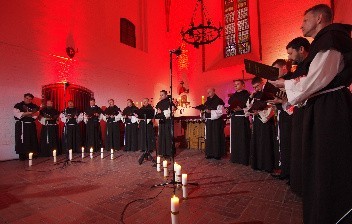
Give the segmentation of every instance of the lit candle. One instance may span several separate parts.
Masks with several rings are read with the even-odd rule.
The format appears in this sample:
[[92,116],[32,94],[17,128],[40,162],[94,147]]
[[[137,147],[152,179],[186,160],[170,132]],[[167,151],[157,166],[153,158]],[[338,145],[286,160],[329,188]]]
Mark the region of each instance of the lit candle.
[[187,186],[182,186],[183,195],[183,199],[187,199],[188,197],[188,195]]
[[82,147],[82,158],[84,158],[84,147]]
[[171,216],[172,224],[178,224],[178,220],[179,208],[179,198],[174,195],[171,199]]
[[157,156],[157,172],[160,172],[161,171],[160,164],[161,159],[160,156]]
[[55,153],[58,151],[54,150],[53,151],[53,157],[56,157],[57,154]]
[[32,163],[33,153],[29,153],[29,166],[32,166]]
[[164,160],[163,163],[163,167],[166,168],[167,168],[167,160]]
[[178,186],[180,182],[181,184],[181,166],[179,165],[177,165],[175,171],[175,180],[177,184]]
[[114,158],[114,149],[111,149],[111,160],[115,159]]
[[93,156],[93,148],[91,146],[90,151],[90,157],[92,160]]
[[176,161],[174,164],[174,171],[175,173],[178,165]]
[[187,185],[187,174],[182,174],[182,185],[185,186]]
[[101,148],[101,159],[103,159],[103,148]]
[[70,149],[69,152],[69,159],[71,162],[72,158],[72,149]]

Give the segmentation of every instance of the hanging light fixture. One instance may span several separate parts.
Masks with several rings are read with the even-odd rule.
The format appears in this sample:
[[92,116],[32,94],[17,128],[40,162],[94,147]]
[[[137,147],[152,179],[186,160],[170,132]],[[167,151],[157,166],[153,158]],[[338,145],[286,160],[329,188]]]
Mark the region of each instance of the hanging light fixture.
[[[182,28],[181,32],[182,38],[186,43],[191,44],[196,48],[199,48],[200,45],[204,45],[209,44],[213,42],[221,36],[221,34],[222,28],[220,23],[219,22],[219,27],[214,26],[212,22],[212,21],[207,14],[207,12],[203,2],[203,0],[197,0],[197,1],[191,20],[189,27],[185,32],[183,28]],[[195,21],[197,14],[198,8],[200,8],[201,13],[200,13],[202,22],[199,25],[195,26]]]

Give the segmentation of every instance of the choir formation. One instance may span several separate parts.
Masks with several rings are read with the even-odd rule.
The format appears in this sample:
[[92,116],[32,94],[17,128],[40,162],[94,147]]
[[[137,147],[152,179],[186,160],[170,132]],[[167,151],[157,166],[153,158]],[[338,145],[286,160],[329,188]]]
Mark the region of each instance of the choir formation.
[[[259,77],[253,78],[251,83],[254,90],[251,94],[246,90],[243,80],[234,80],[235,93],[231,95],[228,101],[229,107],[225,108],[225,102],[217,96],[213,87],[207,90],[208,97],[205,103],[198,107],[206,124],[205,155],[207,159],[221,159],[226,153],[223,112],[226,111],[231,121],[230,143],[231,153],[230,162],[251,166],[255,170],[270,172],[275,178],[288,180],[292,191],[303,198],[304,223],[336,223],[352,206],[352,97],[348,87],[352,80],[352,56],[351,27],[343,24],[332,24],[332,11],[327,5],[318,5],[305,12],[302,30],[305,37],[313,37],[314,41],[310,44],[308,40],[302,37],[294,38],[286,47],[289,60],[278,59],[271,64],[279,69],[279,79],[275,81],[266,81]],[[53,101],[47,101],[45,107],[41,109],[31,102],[34,97],[30,94],[24,94],[24,101],[15,105],[14,110],[16,122],[16,151],[24,160],[30,151],[37,149],[40,156],[51,156],[52,150],[59,147],[58,120],[64,123],[62,138],[62,152],[67,153],[68,148],[80,153],[81,141],[79,122],[84,121],[86,129],[85,147],[96,150],[102,147],[101,119],[106,122],[105,141],[105,149],[121,149],[119,122],[125,123],[125,151],[133,151],[158,148],[158,154],[168,157],[172,155],[171,134],[171,115],[178,108],[169,99],[166,91],[162,90],[160,94],[160,100],[153,109],[148,99],[144,99],[142,109],[154,111],[155,119],[159,119],[157,148],[152,119],[144,119],[140,109],[135,106],[132,100],[127,100],[127,107],[121,111],[114,103],[112,99],[108,100],[109,105],[104,111],[95,104],[95,100],[91,99],[89,108],[82,112],[75,108],[73,100],[68,102],[68,107],[61,113],[52,107]],[[267,100],[263,87],[271,85],[283,89],[285,95],[278,95],[273,99]],[[42,123],[40,146],[37,141],[35,119]],[[295,71],[291,70],[291,61],[297,64]]]

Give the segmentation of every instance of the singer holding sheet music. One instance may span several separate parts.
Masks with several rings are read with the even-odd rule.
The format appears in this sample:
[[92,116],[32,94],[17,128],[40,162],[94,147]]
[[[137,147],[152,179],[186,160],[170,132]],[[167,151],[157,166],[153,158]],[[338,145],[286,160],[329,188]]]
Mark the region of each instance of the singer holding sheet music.
[[[304,36],[314,38],[308,55],[304,62],[304,68],[307,75],[297,80],[280,80],[271,82],[278,87],[284,87],[287,93],[288,103],[292,105],[300,103],[304,104],[303,139],[303,162],[302,166],[303,174],[303,215],[304,223],[309,224],[317,223],[324,224],[337,223],[352,207],[352,107],[352,94],[347,88],[352,83],[352,50],[351,29],[350,25],[332,23],[332,11],[328,5],[320,4],[306,10],[301,28]],[[349,214],[341,223],[352,223],[352,214]]]
[[[146,143],[147,141],[149,151],[152,152],[156,147],[154,129],[153,124],[153,120],[151,119],[147,119],[147,125],[143,117],[138,117],[139,119],[139,124],[138,143],[138,149],[144,152],[147,147],[146,148]],[[149,98],[144,98],[143,101],[143,106],[139,109],[145,110],[149,110],[154,111],[154,108],[150,105],[149,100]],[[145,130],[147,130],[147,133],[145,133]],[[147,135],[147,140],[146,138]]]
[[95,104],[95,99],[91,97],[90,102],[90,107],[89,107],[85,110],[84,117],[84,121],[86,124],[86,140],[85,144],[87,149],[93,148],[95,152],[99,150],[102,146],[102,138],[101,131],[100,122],[103,118],[102,113],[103,112],[101,108]]
[[68,150],[71,149],[76,153],[80,152],[80,148],[82,144],[80,129],[79,123],[84,120],[83,119],[83,114],[78,108],[74,107],[74,103],[72,100],[68,101],[68,106],[60,115],[60,119],[64,124],[64,126],[62,138],[62,153],[68,153]]
[[59,150],[58,145],[59,147],[58,124],[59,111],[54,108],[53,107],[53,103],[51,100],[47,100],[46,103],[46,107],[40,110],[40,113],[38,119],[39,121],[42,125],[41,131],[40,146],[40,156],[47,157],[51,156],[52,154],[52,150],[54,149]]
[[118,150],[120,149],[120,131],[119,126],[121,121],[122,115],[120,108],[115,105],[113,99],[109,99],[108,101],[109,105],[105,110],[103,113],[103,119],[106,123],[105,140],[105,149],[110,152],[111,149]]
[[224,106],[224,101],[216,95],[214,87],[207,90],[208,95],[207,100],[204,104],[205,108],[204,118],[206,119],[206,130],[205,149],[206,159],[214,158],[220,160],[223,155],[225,155],[225,141],[224,126],[224,122],[222,118]]
[[[268,172],[272,172],[274,163],[274,140],[275,130],[274,113],[274,109],[270,106],[263,102],[264,107],[252,111],[253,115],[253,124],[251,140],[250,153],[250,157],[251,165],[254,170],[262,170]],[[259,77],[252,78],[252,85],[255,91],[251,95],[250,97],[253,98],[253,104],[251,107],[252,110],[256,102],[262,102],[261,98],[263,94],[264,81]]]
[[234,80],[234,85],[236,92],[229,97],[228,103],[230,106],[228,109],[228,113],[231,117],[231,143],[230,141],[231,147],[231,162],[245,165],[249,165],[250,141],[250,136],[251,134],[249,118],[245,115],[243,109],[246,105],[246,103],[250,95],[248,91],[245,88],[245,84],[243,80]]

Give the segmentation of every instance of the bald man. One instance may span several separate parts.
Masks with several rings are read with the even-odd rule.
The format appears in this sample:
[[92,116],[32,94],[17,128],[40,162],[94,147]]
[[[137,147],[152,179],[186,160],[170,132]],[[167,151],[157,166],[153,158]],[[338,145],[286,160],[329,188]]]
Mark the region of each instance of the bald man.
[[222,118],[224,105],[224,101],[216,95],[214,87],[207,90],[207,96],[208,94],[207,100],[204,104],[206,109],[204,115],[205,120],[206,118],[206,132],[205,149],[206,159],[214,158],[220,160],[225,153],[225,143],[224,126],[224,122]]

